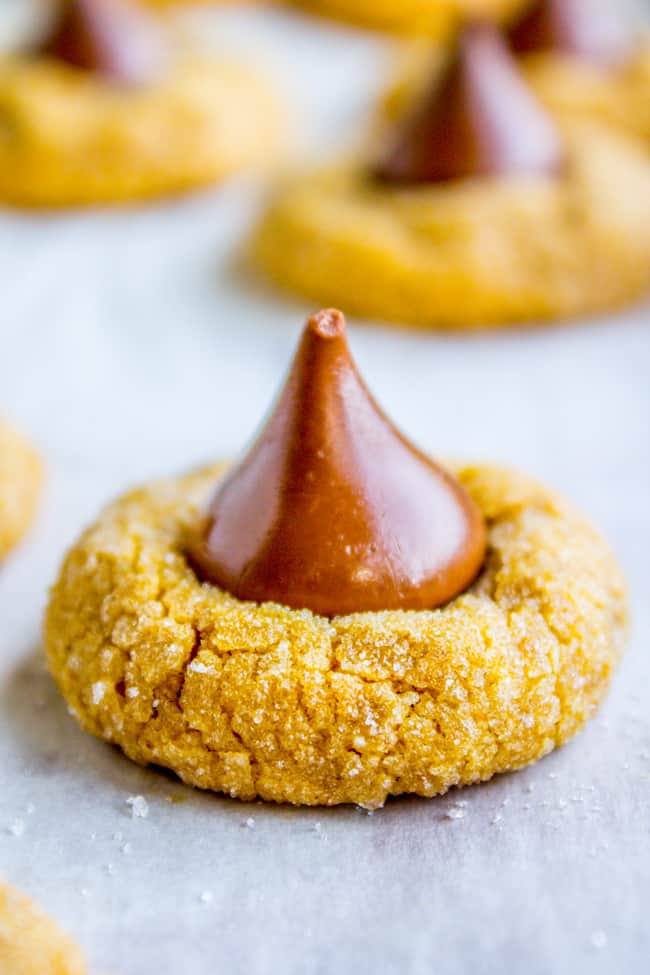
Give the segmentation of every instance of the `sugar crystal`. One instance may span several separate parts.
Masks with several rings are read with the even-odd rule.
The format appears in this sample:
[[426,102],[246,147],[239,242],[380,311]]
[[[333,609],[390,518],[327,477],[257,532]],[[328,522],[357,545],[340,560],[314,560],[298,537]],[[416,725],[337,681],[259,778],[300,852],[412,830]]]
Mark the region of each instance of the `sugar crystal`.
[[25,823],[23,819],[17,818],[12,824],[9,828],[9,832],[16,837],[20,837],[24,834],[25,830]]
[[131,809],[132,818],[147,818],[149,811],[149,806],[145,798],[141,795],[131,796],[126,799],[126,803]]

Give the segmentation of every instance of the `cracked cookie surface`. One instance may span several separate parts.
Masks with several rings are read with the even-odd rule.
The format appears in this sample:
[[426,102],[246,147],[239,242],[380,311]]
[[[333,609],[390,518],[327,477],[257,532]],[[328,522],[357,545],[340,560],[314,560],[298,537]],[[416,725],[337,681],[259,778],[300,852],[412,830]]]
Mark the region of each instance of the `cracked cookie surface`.
[[12,427],[0,419],[0,561],[7,555],[27,531],[33,519],[42,483],[42,467],[40,459],[30,444]]
[[650,289],[650,167],[645,150],[635,141],[586,122],[566,127],[567,171],[557,177],[479,179],[401,188],[382,185],[364,166],[355,165],[294,177],[276,194],[250,245],[252,262],[281,287],[365,317],[430,328],[469,329],[531,323],[607,311],[639,298]]
[[87,970],[78,947],[29,899],[0,880],[0,972],[4,975],[85,975]]
[[74,715],[86,730],[119,746],[134,761],[168,766],[188,784],[237,796],[303,804],[357,803],[373,809],[391,795],[411,792],[427,797],[531,763],[571,737],[596,710],[621,652],[627,619],[623,578],[606,546],[590,526],[548,490],[518,474],[496,467],[464,467],[453,470],[483,510],[489,529],[488,563],[472,588],[440,610],[357,614],[330,619],[272,604],[247,604],[196,578],[184,554],[189,531],[212,492],[220,469],[211,469],[137,490],[112,504],[69,552],[52,592],[44,626],[49,666]]
[[54,60],[7,58],[0,60],[0,200],[17,205],[52,207],[107,202],[125,202],[186,190],[219,181],[242,168],[258,165],[260,158],[272,158],[281,133],[281,111],[267,83],[240,65],[190,58],[179,63],[164,81],[137,89],[122,88]]

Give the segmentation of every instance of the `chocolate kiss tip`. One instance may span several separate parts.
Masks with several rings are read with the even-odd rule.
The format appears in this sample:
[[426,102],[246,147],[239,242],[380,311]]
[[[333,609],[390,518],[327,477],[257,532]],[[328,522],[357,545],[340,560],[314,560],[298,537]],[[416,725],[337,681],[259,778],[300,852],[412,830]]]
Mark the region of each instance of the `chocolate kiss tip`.
[[376,169],[376,176],[387,182],[407,184],[433,183],[473,177],[529,175],[557,175],[564,165],[564,153],[560,137],[553,122],[528,86],[505,42],[496,29],[478,21],[467,26],[459,37],[457,48],[442,78],[438,78],[413,115],[406,119],[385,162]]
[[114,81],[129,84],[144,84],[155,80],[162,75],[169,61],[168,39],[158,23],[134,0],[66,0],[50,35],[42,46],[42,51],[75,67],[102,75]]
[[187,553],[199,577],[242,599],[257,602],[271,601],[328,616],[394,609],[430,609],[442,605],[466,589],[479,572],[485,556],[485,526],[481,513],[461,485],[405,439],[380,410],[358,374],[347,345],[344,316],[337,310],[326,310],[309,318],[284,387],[264,427],[245,457],[219,485],[215,496],[195,530]]
[[307,323],[307,328],[316,335],[322,338],[330,338],[345,336],[346,327],[345,318],[342,312],[336,309],[325,309],[311,316]]
[[626,59],[631,52],[633,44],[633,32],[630,19],[626,17],[615,0],[537,0],[510,29],[509,39],[512,49],[519,54],[554,51],[570,55],[605,66],[614,65]]

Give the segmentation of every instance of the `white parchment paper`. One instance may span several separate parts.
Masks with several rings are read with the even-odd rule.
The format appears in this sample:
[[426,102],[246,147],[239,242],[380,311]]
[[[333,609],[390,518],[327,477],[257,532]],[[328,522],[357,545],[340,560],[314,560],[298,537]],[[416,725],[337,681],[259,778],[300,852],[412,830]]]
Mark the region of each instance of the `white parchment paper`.
[[[308,306],[252,289],[232,259],[259,202],[260,187],[242,181],[225,190],[144,208],[54,216],[0,213],[0,409],[30,432],[48,459],[48,485],[39,522],[29,540],[0,573],[0,873],[38,898],[84,945],[96,971],[116,975],[270,975],[385,973],[567,974],[649,971],[650,745],[648,550],[650,539],[650,314],[648,307],[573,327],[466,338],[424,336],[370,325],[351,327],[351,345],[369,384],[392,416],[417,443],[439,454],[492,459],[516,464],[565,491],[604,529],[625,565],[630,580],[635,624],[631,646],[603,712],[571,745],[526,771],[434,801],[398,800],[372,815],[353,809],[300,810],[237,802],[192,791],[154,771],[142,769],[78,730],[42,667],[39,619],[63,551],[104,502],[128,485],[240,450],[262,417],[283,375]],[[254,58],[267,51],[299,109],[299,141],[325,152],[338,144],[333,132],[349,130],[386,64],[386,47],[359,35],[278,15],[196,15],[202,33]],[[149,814],[137,817],[126,799],[143,795]]]

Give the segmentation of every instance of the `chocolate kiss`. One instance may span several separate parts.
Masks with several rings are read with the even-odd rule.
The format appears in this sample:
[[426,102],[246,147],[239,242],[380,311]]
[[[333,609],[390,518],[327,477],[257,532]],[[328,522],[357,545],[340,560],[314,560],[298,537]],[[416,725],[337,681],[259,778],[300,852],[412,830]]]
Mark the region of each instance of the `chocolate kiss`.
[[497,176],[519,174],[556,174],[561,170],[564,156],[560,138],[551,120],[528,87],[505,43],[494,28],[483,24],[475,24],[467,27],[460,36],[457,50],[442,80],[438,79],[414,115],[405,122],[387,159],[376,173],[384,181],[409,184],[442,182],[470,177]]
[[617,0],[538,0],[511,29],[509,37],[512,49],[520,54],[547,51],[556,51],[606,66],[616,64],[626,59],[632,48],[633,34]]
[[140,84],[152,81],[162,74],[169,60],[167,40],[157,23],[131,0],[67,0],[52,33],[41,50],[76,67],[104,75],[112,80],[130,84]]
[[478,574],[485,555],[485,528],[481,514],[464,489],[398,432],[375,402],[357,372],[346,341],[344,315],[333,309],[314,315],[307,324],[284,387],[269,418],[250,451],[219,487],[191,546],[190,557],[200,576],[244,600],[275,602],[329,616],[361,611],[435,608],[466,589]]

